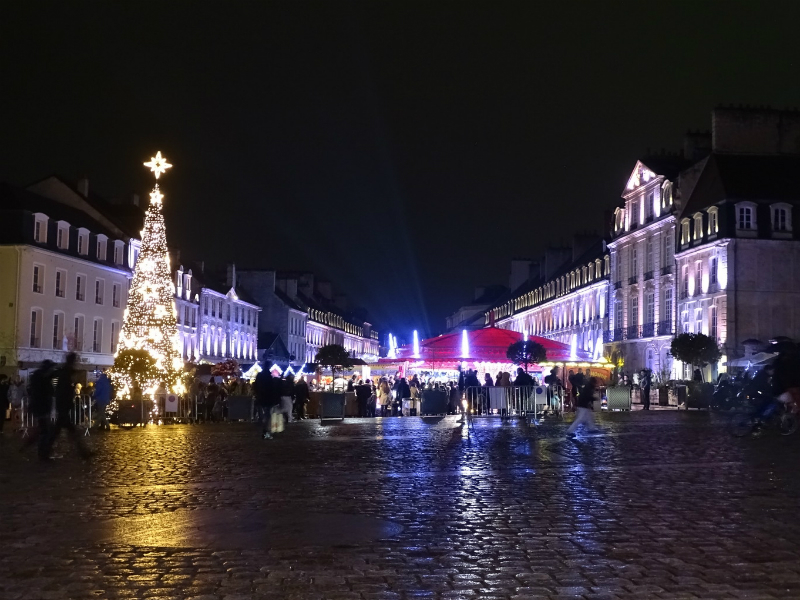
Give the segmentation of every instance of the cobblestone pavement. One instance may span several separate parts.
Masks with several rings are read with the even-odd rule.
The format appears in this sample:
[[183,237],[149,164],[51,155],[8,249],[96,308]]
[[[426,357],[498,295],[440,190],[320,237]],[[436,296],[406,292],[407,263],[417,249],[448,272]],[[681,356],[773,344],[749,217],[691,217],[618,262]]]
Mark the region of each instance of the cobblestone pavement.
[[699,412],[639,412],[602,416],[604,434],[564,440],[565,422],[548,422],[537,428],[485,419],[468,432],[452,418],[423,423],[420,419],[355,420],[333,425],[305,422],[291,425],[279,439],[263,441],[251,425],[170,426],[92,434],[90,442],[99,455],[87,465],[63,439],[59,449],[65,458],[43,465],[8,437],[0,450],[0,599],[192,598],[196,600],[456,598],[713,599],[800,598],[800,483],[798,479],[800,436],[733,439],[726,429],[727,417]]

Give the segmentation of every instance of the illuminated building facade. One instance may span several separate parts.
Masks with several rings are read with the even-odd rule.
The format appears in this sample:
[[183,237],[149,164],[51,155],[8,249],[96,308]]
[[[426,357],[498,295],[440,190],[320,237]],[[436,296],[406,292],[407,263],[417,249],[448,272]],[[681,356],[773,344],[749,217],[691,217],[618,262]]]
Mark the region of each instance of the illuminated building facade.
[[603,336],[608,323],[607,304],[610,267],[610,257],[603,240],[595,237],[588,238],[584,236],[575,238],[572,250],[550,249],[540,262],[533,264],[534,276],[485,313],[484,325],[508,329],[527,335],[536,335],[568,344],[574,349],[588,352],[596,359],[603,357]]
[[605,339],[608,355],[618,351],[624,361],[623,371],[631,373],[647,368],[658,374],[669,376],[672,369],[672,361],[669,349],[674,333],[675,298],[674,245],[676,210],[674,194],[677,176],[684,162],[682,157],[666,155],[637,161],[623,192],[624,205],[615,210],[610,242],[611,282],[609,292],[609,326]]

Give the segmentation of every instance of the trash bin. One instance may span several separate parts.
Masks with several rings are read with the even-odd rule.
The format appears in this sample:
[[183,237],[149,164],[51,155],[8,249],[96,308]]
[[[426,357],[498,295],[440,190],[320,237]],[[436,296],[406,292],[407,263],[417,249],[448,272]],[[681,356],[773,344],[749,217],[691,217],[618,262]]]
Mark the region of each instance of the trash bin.
[[669,406],[669,387],[663,386],[658,388],[658,406]]
[[675,386],[674,388],[678,406],[683,405],[685,406],[687,401],[687,386],[680,384]]
[[333,419],[344,420],[345,416],[346,395],[341,393],[323,392],[321,395],[320,416],[321,420]]
[[607,410],[631,410],[631,389],[627,386],[615,386],[607,388]]

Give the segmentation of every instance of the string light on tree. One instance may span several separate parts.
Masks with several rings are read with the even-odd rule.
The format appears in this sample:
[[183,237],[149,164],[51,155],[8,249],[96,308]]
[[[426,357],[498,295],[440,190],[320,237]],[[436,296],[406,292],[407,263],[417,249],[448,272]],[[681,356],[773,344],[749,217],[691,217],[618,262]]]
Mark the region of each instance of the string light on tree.
[[[182,392],[183,362],[180,353],[177,326],[177,313],[174,301],[175,288],[171,276],[171,271],[162,206],[164,197],[157,183],[150,195],[150,203],[146,212],[139,259],[135,267],[119,341],[113,374],[117,386],[123,397],[131,395],[135,386],[145,393],[151,393],[162,384],[173,391]],[[148,162],[144,163],[154,174],[156,180],[172,166],[159,152]],[[142,360],[132,360],[131,351],[144,351],[152,358],[146,369],[140,368]],[[135,371],[131,365],[139,365]]]

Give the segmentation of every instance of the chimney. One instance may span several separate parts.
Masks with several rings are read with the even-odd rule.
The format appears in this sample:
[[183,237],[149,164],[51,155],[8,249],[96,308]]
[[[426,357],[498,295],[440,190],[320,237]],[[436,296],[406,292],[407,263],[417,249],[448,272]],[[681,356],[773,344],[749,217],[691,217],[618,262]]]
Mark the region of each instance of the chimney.
[[285,293],[292,299],[296,299],[297,295],[298,285],[298,281],[295,279],[289,279],[285,281]]
[[88,197],[89,189],[89,185],[88,178],[80,178],[77,183],[77,191],[85,197]]
[[512,259],[511,264],[511,270],[509,278],[509,289],[513,291],[517,289],[529,279],[531,270],[532,261],[528,259]]
[[230,287],[235,289],[237,283],[235,262],[227,266],[227,278],[226,285],[230,286]]

